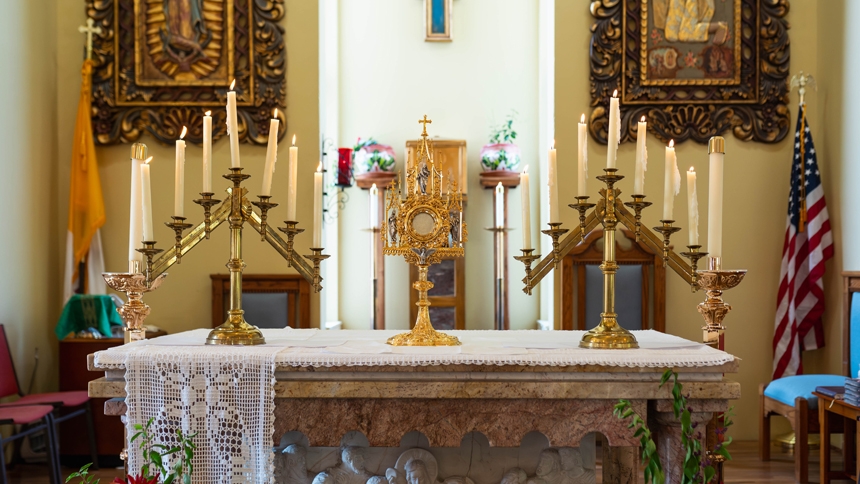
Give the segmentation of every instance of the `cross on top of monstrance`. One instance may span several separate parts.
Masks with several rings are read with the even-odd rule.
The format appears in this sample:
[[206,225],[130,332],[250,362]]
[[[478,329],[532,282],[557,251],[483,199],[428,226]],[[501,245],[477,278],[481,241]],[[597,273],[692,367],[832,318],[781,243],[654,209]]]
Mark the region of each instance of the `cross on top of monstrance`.
[[425,125],[432,122],[425,115],[423,120],[418,120],[424,127],[414,162],[406,171],[405,200],[399,185],[388,191],[385,207],[386,216],[382,225],[383,253],[387,255],[402,255],[407,263],[418,265],[419,277],[412,287],[419,291],[418,316],[412,331],[394,336],[387,343],[396,346],[448,346],[460,344],[458,338],[436,331],[430,322],[427,292],[435,285],[427,279],[429,266],[440,262],[443,257],[462,257],[464,253],[463,245],[467,240],[466,225],[463,221],[462,196],[454,179],[448,176],[446,194],[442,193],[443,174],[436,167],[432,156],[433,150]]
[[86,58],[87,60],[91,59],[92,53],[92,46],[93,34],[101,34],[102,32],[101,27],[95,26],[95,21],[91,18],[87,18],[86,26],[79,26],[78,29],[80,33],[85,33],[87,38],[86,51]]

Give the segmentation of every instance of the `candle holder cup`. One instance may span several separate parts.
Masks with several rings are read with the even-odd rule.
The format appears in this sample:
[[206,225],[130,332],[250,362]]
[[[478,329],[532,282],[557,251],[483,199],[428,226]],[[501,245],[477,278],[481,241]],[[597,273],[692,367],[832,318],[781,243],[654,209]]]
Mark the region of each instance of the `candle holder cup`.
[[641,227],[641,213],[643,209],[652,205],[652,203],[645,201],[645,195],[637,195],[633,194],[631,202],[625,202],[624,205],[633,209],[635,214],[635,227],[634,231],[635,235],[635,241],[640,243]]
[[665,268],[667,265],[671,248],[670,243],[670,239],[673,234],[681,230],[681,227],[673,227],[674,220],[660,220],[661,226],[652,228],[657,232],[663,235],[663,263]]
[[201,192],[200,194],[202,198],[193,200],[193,202],[203,207],[204,211],[204,225],[205,239],[209,240],[211,229],[211,207],[212,207],[221,203],[221,200],[213,199],[214,193],[212,192]]
[[297,228],[298,222],[294,221],[285,221],[286,227],[277,229],[287,234],[287,240],[286,247],[288,254],[287,259],[288,267],[292,267],[293,263],[294,243],[295,236],[305,231],[304,229]]
[[532,281],[531,268],[532,263],[536,260],[538,260],[542,257],[538,254],[533,254],[535,249],[521,249],[522,255],[520,256],[514,256],[514,259],[522,262],[525,266],[526,277],[522,281],[526,284],[523,290],[526,294],[531,295],[534,284]]
[[697,263],[700,258],[707,256],[707,252],[700,252],[701,245],[687,245],[687,252],[682,252],[679,254],[691,260],[691,276],[690,283],[692,292],[696,292],[699,288],[698,282]]
[[552,238],[554,267],[557,267],[561,260],[559,238],[570,230],[561,228],[562,223],[559,222],[549,223],[550,229],[541,231]]
[[312,284],[316,292],[319,292],[322,288],[320,284],[322,279],[320,276],[320,264],[323,260],[328,259],[331,255],[322,254],[323,248],[311,248],[311,254],[303,256],[313,262],[313,275],[314,273]]
[[146,257],[145,270],[145,280],[148,285],[152,282],[153,272],[153,257],[159,253],[163,252],[163,249],[157,248],[155,247],[156,241],[142,241],[143,247],[135,250],[141,253]]
[[261,212],[260,217],[261,221],[260,224],[261,228],[260,231],[261,237],[261,241],[265,241],[266,239],[267,217],[268,211],[278,206],[278,204],[270,202],[271,196],[261,195],[257,197],[261,200],[250,203],[259,208]]
[[175,242],[176,262],[177,264],[181,263],[182,250],[182,233],[193,225],[185,222],[186,218],[184,217],[172,216],[172,222],[165,222],[165,225],[175,231]]
[[580,230],[580,241],[584,240],[585,236],[586,224],[586,215],[587,211],[596,206],[596,204],[588,202],[589,196],[576,196],[577,203],[568,205],[579,212]]

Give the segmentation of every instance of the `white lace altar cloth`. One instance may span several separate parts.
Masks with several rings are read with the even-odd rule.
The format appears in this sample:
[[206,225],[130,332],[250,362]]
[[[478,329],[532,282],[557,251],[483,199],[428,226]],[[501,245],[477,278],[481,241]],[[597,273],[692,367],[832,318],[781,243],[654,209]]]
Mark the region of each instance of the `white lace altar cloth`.
[[[492,365],[563,366],[591,365],[659,368],[672,367],[702,367],[717,366],[733,361],[735,357],[725,352],[675,336],[651,330],[632,332],[640,345],[640,349],[618,350],[582,349],[578,345],[584,331],[548,331],[526,330],[517,331],[471,330],[446,332],[461,339],[462,345],[454,347],[394,347],[384,344],[388,338],[403,331],[391,330],[358,330],[324,331],[313,329],[262,329],[268,344],[244,349],[269,348],[276,351],[274,358],[276,367],[303,366],[423,366],[457,364]],[[140,347],[154,348],[203,346],[208,330],[199,329],[116,347],[95,354],[95,363],[99,368],[110,369],[124,368],[126,355]],[[219,353],[213,351],[212,356],[216,358]]]
[[[273,469],[272,438],[274,418],[274,383],[275,355],[284,348],[264,347],[161,346],[153,345],[130,345],[125,353],[127,404],[127,429],[129,437],[135,434],[134,424],[144,425],[152,418],[150,433],[152,442],[172,446],[178,443],[176,429],[181,429],[186,436],[196,432],[193,483],[272,483]],[[139,448],[140,440],[127,444],[129,472],[134,475],[140,472],[143,451]],[[168,469],[173,461],[164,463]]]
[[[115,347],[95,354],[95,365],[102,369],[126,369],[126,382],[129,436],[133,434],[133,426],[155,416],[152,432],[157,442],[168,444],[175,442],[175,428],[189,433],[198,432],[194,466],[194,483],[271,482],[275,367],[304,366],[422,366],[455,364],[553,366],[599,365],[625,367],[713,367],[733,361],[733,356],[705,345],[655,331],[633,331],[641,348],[626,350],[599,350],[578,348],[583,331],[449,331],[461,339],[462,347],[390,347],[384,341],[402,331],[283,329],[262,329],[268,344],[254,347],[203,346],[209,329],[200,329]],[[136,445],[129,443],[130,471],[138,472],[141,456]]]

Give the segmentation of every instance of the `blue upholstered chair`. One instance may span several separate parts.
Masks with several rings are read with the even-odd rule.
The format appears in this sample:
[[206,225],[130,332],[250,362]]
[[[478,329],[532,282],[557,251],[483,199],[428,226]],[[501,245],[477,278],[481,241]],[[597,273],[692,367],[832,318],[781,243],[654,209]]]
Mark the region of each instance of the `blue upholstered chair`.
[[[808,470],[809,452],[808,435],[820,432],[817,409],[818,401],[811,393],[819,386],[843,386],[846,376],[856,376],[860,367],[860,351],[851,351],[852,347],[860,347],[860,272],[844,272],[843,324],[843,354],[842,375],[799,375],[782,378],[760,386],[759,445],[760,460],[770,461],[770,417],[775,414],[785,417],[789,420],[795,433],[795,481],[804,484],[808,483]],[[832,428],[831,432],[838,433],[842,432],[841,422],[835,422],[836,428]]]

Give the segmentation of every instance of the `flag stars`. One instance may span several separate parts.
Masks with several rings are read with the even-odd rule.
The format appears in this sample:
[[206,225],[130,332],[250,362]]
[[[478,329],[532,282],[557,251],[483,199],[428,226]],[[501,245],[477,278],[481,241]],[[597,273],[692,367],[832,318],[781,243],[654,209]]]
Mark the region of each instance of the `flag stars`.
[[812,171],[813,170],[807,169],[805,172],[806,176],[811,175]]
[[809,153],[814,155],[816,152],[814,148],[811,148],[809,151]]

